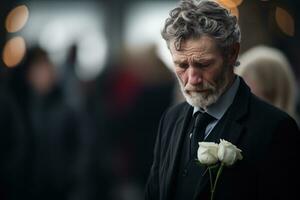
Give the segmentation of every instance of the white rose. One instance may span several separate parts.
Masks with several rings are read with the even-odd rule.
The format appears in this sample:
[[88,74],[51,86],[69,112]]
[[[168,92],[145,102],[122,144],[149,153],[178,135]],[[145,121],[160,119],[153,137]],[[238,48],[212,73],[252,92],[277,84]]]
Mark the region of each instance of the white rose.
[[197,154],[198,156],[198,160],[203,164],[210,165],[214,164],[218,162],[218,144],[217,144],[213,142],[198,142],[199,146]]
[[237,160],[241,160],[243,158],[241,154],[242,151],[236,147],[236,146],[229,142],[221,139],[219,144],[218,155],[219,160],[227,166],[233,165]]

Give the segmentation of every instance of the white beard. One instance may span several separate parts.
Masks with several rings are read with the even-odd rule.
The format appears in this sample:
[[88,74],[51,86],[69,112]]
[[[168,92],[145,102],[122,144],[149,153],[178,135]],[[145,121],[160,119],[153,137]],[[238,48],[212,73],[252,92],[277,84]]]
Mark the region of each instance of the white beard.
[[[208,106],[209,106],[215,103],[223,93],[225,90],[225,81],[224,77],[220,79],[219,80],[216,86],[214,86],[208,83],[209,82],[205,82],[200,86],[196,86],[186,85],[185,87],[179,77],[177,77],[179,81],[180,86],[182,93],[186,100],[191,106],[195,107],[199,107],[206,110]],[[187,92],[194,89],[195,90],[200,89],[198,90],[208,89],[208,91],[204,93],[196,92]]]

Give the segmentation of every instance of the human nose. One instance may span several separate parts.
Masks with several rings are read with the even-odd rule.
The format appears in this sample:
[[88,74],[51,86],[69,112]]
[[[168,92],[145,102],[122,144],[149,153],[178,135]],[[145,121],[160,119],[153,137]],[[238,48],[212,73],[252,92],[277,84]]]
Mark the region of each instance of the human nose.
[[188,78],[188,80],[189,84],[194,85],[196,85],[202,82],[202,73],[201,69],[196,68],[191,66],[189,69]]

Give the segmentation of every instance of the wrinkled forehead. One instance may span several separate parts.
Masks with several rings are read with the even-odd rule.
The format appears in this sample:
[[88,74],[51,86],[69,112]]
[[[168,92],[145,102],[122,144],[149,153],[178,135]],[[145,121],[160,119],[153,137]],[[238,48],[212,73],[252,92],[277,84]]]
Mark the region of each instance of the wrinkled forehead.
[[170,50],[172,55],[179,55],[184,54],[182,55],[196,54],[205,55],[203,54],[209,55],[207,54],[216,55],[220,55],[220,50],[217,45],[216,40],[209,36],[203,36],[199,38],[194,38],[183,40],[180,43],[179,49],[178,47],[174,41],[170,43]]

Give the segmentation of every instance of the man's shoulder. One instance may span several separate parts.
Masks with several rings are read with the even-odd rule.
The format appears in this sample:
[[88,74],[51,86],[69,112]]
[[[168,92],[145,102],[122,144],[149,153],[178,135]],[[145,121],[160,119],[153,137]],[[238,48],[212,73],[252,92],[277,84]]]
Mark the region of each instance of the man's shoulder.
[[176,104],[169,107],[165,112],[166,117],[178,116],[182,114],[186,111],[192,108],[187,102],[183,102]]
[[163,127],[175,126],[176,123],[180,123],[181,122],[187,117],[191,114],[192,110],[193,107],[188,104],[189,103],[184,102],[173,105],[172,105],[166,109],[161,118],[161,125],[163,125]]

